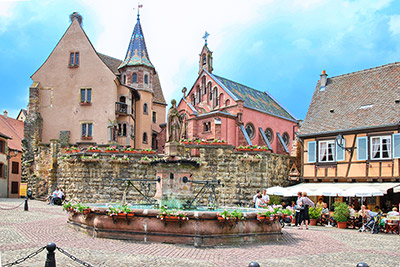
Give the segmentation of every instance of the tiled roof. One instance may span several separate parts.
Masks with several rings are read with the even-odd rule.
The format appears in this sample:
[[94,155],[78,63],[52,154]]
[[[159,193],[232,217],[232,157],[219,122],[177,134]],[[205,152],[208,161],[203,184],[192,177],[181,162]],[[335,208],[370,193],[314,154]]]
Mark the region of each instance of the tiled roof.
[[24,137],[24,122],[8,117],[7,118],[2,115],[0,115],[0,133],[4,135],[9,136],[11,139],[8,140],[8,147],[11,149],[15,150],[22,151],[22,140]]
[[101,59],[114,74],[119,74],[118,67],[121,65],[122,61],[122,60],[117,59],[100,53],[97,53],[98,55]]
[[153,101],[156,102],[166,104],[166,103],[161,86],[158,74],[156,73],[153,77],[153,89],[154,97]]
[[301,134],[310,134],[360,128],[399,124],[400,118],[400,104],[395,102],[400,100],[400,63],[394,63],[330,78],[328,78],[325,90],[320,90],[320,81],[318,81],[316,87],[308,112],[300,130]]
[[280,117],[291,120],[295,120],[297,119],[293,116],[283,107],[270,95],[268,93],[259,91],[243,85],[221,77],[213,74],[225,87],[239,99],[244,101],[244,106],[250,108],[258,110]]
[[154,68],[154,67],[150,61],[146,46],[144,37],[140,22],[139,15],[138,13],[137,23],[134,28],[125,58],[123,62],[118,68],[121,68],[127,65],[129,66],[144,65],[149,67]]

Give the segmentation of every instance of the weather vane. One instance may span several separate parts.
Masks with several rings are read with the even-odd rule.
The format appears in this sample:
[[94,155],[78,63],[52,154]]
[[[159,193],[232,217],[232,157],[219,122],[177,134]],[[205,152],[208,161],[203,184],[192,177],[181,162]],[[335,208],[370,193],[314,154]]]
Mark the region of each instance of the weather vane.
[[205,41],[205,45],[207,45],[207,39],[210,34],[209,34],[206,30],[205,33],[203,37],[202,37]]
[[[141,5],[140,2],[138,2],[138,14],[137,14],[139,18],[139,14],[140,8],[144,8],[143,7],[142,3]],[[133,9],[135,9],[134,7]]]

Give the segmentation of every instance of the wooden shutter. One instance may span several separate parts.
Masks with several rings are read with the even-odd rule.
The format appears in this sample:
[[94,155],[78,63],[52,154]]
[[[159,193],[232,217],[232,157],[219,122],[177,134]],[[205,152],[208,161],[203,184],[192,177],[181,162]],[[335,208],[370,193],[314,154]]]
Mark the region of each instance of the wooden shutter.
[[393,158],[400,158],[400,133],[396,133],[398,134],[393,134]]
[[366,136],[362,137],[358,137],[357,140],[357,160],[367,160],[368,158],[368,140]]
[[307,143],[308,163],[315,163],[316,161],[316,141],[312,141]]
[[342,146],[339,146],[336,141],[335,143],[336,151],[336,161],[344,161],[345,159],[345,139],[343,139],[343,143]]

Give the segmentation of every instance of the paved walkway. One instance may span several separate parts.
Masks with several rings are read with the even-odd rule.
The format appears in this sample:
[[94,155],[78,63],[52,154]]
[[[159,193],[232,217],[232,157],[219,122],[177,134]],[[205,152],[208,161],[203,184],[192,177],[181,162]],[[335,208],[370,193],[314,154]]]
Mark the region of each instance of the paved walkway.
[[[339,230],[335,228],[314,227],[309,230],[300,230],[287,226],[283,230],[283,239],[275,242],[257,245],[248,245],[210,248],[196,248],[189,246],[166,244],[137,242],[94,238],[73,230],[66,225],[67,216],[59,206],[51,206],[39,201],[29,201],[29,211],[23,211],[23,205],[13,210],[4,210],[4,208],[13,208],[24,201],[20,199],[0,199],[0,241],[1,263],[5,264],[26,256],[51,242],[78,258],[95,266],[227,266],[247,266],[250,262],[255,261],[264,266],[353,266],[362,261],[367,262],[371,266],[400,266],[400,236],[393,234],[383,234],[373,235],[369,233],[360,233],[354,230]],[[45,250],[38,255],[16,266],[44,266],[46,255]],[[62,254],[56,250],[57,266],[81,266]]]

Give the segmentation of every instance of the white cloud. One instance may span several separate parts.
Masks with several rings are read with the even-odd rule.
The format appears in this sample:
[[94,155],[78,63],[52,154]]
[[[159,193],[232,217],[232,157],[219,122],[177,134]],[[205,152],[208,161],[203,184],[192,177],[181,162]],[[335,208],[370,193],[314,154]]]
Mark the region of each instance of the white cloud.
[[394,15],[390,17],[389,25],[389,29],[392,34],[395,35],[400,34],[400,15]]

